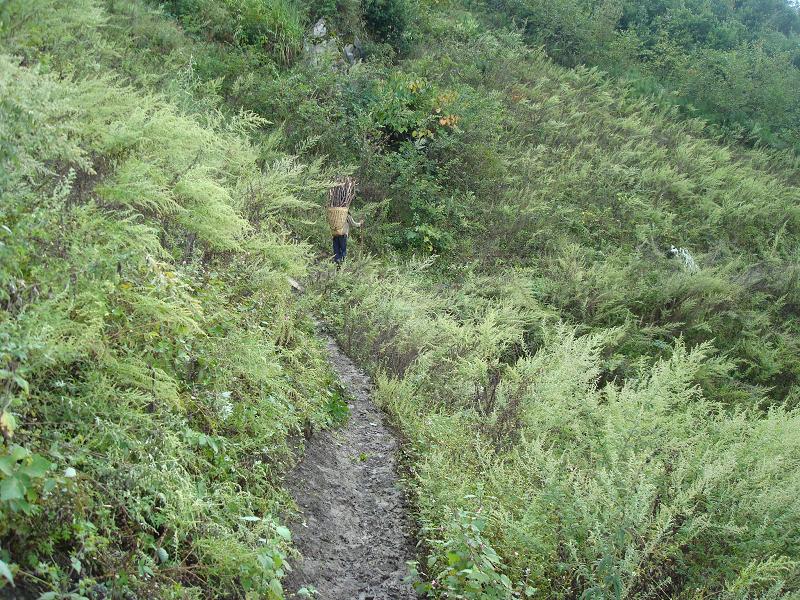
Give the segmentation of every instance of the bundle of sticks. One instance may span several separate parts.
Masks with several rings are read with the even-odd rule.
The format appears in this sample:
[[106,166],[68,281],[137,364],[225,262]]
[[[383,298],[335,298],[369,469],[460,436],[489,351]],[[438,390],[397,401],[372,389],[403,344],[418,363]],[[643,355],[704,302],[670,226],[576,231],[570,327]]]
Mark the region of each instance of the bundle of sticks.
[[337,178],[336,183],[329,191],[329,206],[337,208],[348,208],[354,198],[356,182],[354,178],[347,176]]

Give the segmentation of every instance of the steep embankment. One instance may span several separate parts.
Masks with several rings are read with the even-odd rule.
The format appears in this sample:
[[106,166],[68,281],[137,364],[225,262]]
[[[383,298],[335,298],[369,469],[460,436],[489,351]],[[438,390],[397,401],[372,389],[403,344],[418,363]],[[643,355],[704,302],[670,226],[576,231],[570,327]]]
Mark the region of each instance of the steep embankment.
[[[299,211],[309,207],[302,195],[324,185],[316,172],[273,148],[267,157],[253,140],[264,121],[249,113],[225,117],[209,104],[191,102],[193,83],[176,77],[170,94],[153,94],[146,84],[124,85],[124,71],[135,66],[146,81],[147,62],[132,62],[134,38],[124,24],[109,28],[110,15],[102,3],[3,2],[0,71],[0,425],[0,587],[13,597],[163,598],[282,597],[281,582],[291,550],[290,533],[277,518],[291,502],[279,481],[293,459],[287,439],[310,423],[318,429],[329,425],[333,378],[322,348],[285,278],[303,276],[310,249],[287,240],[287,227],[267,216],[288,206]],[[160,31],[182,40],[175,27],[162,23]]]
[[394,415],[409,442],[417,516],[430,558],[425,566],[426,589],[440,598],[469,589],[477,597],[569,597],[584,593],[599,597],[694,597],[699,595],[792,597],[798,586],[798,473],[800,469],[800,414],[796,408],[729,408],[705,395],[697,383],[727,367],[704,346],[689,348],[679,340],[670,349],[670,358],[639,367],[635,377],[610,380],[607,361],[620,330],[596,330],[589,334],[562,322],[525,289],[526,279],[508,274],[502,282],[483,278],[456,291],[422,284],[419,272],[385,272],[384,265],[351,263],[352,276],[337,279],[327,317],[341,329],[344,349],[376,372],[376,401]]

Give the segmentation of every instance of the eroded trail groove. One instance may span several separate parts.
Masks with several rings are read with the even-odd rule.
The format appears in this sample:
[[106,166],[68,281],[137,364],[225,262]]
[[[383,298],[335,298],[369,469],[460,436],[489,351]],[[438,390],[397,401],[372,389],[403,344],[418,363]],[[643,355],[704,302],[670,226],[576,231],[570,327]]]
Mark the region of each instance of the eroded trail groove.
[[371,380],[345,356],[332,338],[327,337],[328,352],[332,363],[350,397],[350,419],[346,426],[337,430],[316,433],[307,444],[304,458],[288,476],[287,483],[302,512],[300,520],[290,524],[296,545],[304,555],[286,581],[286,588],[290,595],[303,586],[315,586],[321,600],[375,600],[417,598],[412,587],[403,581],[409,573],[405,562],[413,557],[407,508],[396,470],[398,442],[394,434],[384,423],[384,415],[371,401]]

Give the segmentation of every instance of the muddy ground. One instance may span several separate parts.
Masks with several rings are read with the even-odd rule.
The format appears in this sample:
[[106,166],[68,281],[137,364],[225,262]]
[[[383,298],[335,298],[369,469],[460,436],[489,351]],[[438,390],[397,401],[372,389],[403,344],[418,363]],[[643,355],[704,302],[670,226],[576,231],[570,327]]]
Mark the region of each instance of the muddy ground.
[[287,477],[287,486],[301,510],[301,518],[290,524],[296,546],[304,557],[293,562],[293,571],[284,582],[289,598],[303,585],[317,588],[319,600],[386,600],[418,598],[406,581],[408,574],[407,561],[414,558],[408,509],[397,473],[398,438],[384,422],[384,415],[371,401],[372,385],[370,379],[343,354],[333,339],[328,337],[327,343],[330,360],[349,395],[350,418],[346,426],[336,430],[315,433],[307,443],[303,459]]

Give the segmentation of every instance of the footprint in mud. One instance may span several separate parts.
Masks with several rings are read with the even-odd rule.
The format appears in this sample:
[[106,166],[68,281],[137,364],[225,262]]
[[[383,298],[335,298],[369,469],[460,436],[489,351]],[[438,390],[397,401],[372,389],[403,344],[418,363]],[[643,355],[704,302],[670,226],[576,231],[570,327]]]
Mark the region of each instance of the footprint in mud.
[[349,423],[339,430],[318,432],[307,442],[303,459],[287,476],[287,485],[301,510],[300,520],[290,524],[296,546],[303,553],[284,583],[290,598],[303,586],[316,588],[319,600],[375,600],[416,599],[417,595],[406,581],[409,572],[405,562],[414,558],[407,508],[396,470],[399,443],[392,431],[383,424],[383,414],[371,401],[371,381],[341,351],[333,339],[327,336],[328,351],[331,362],[351,397]]

